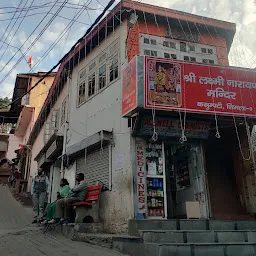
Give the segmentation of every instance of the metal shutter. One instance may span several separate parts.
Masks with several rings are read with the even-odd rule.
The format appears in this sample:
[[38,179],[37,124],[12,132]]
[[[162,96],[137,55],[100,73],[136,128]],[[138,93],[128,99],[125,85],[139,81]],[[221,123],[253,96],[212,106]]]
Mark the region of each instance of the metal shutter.
[[80,173],[84,173],[85,175],[85,155],[82,156],[76,159],[76,174]]
[[103,183],[106,188],[109,188],[109,148],[110,147],[106,146],[101,149],[98,149],[87,153],[86,157],[86,161],[84,156],[77,159],[76,164],[77,162],[76,169],[76,173],[80,173],[80,172],[84,173],[85,177],[86,182],[87,181],[88,185],[95,185],[99,180]]

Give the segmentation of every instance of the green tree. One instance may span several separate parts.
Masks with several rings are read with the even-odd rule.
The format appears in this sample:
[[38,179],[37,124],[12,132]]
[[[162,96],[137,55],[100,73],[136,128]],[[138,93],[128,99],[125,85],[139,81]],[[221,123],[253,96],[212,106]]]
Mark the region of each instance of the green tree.
[[11,103],[11,99],[10,99],[7,97],[3,98],[0,98],[0,109],[9,109],[10,107],[11,106],[7,106]]

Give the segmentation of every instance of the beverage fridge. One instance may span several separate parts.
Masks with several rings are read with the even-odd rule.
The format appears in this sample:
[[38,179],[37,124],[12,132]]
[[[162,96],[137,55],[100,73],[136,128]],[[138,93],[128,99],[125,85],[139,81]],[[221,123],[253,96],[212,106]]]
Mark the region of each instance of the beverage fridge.
[[164,143],[146,143],[146,148],[145,152],[146,160],[146,169],[147,173],[146,177],[147,197],[147,217],[150,218],[162,219],[167,217],[167,213],[166,184],[165,170],[164,147]]

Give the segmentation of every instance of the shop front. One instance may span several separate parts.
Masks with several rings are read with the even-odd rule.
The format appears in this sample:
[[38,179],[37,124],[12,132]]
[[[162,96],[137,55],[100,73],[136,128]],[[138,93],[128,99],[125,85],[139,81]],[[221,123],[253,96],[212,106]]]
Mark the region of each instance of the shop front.
[[132,119],[133,136],[135,140],[134,167],[134,215],[138,218],[161,219],[184,218],[209,219],[247,219],[256,212],[253,184],[255,184],[255,156],[251,153],[250,130],[254,123],[256,95],[255,70],[190,63],[152,57],[144,57],[138,56],[127,65],[123,72],[122,112],[123,117]]
[[155,131],[159,137],[157,141],[152,141],[152,118],[148,117],[144,117],[136,135],[136,155],[137,177],[138,212],[140,217],[147,218],[208,218],[209,214],[208,199],[205,174],[205,162],[203,150],[203,140],[207,139],[210,126],[208,123],[192,122],[187,122],[187,137],[190,142],[180,143],[181,134],[180,121],[176,119],[164,118],[157,118]]
[[51,202],[55,201],[57,198],[57,193],[59,190],[59,186],[61,178],[61,163],[62,159],[61,158],[63,146],[63,136],[57,135],[58,134],[53,134],[48,141],[44,146],[39,153],[35,158],[35,161],[39,162],[38,163],[38,167],[43,168],[44,171],[48,177],[51,185],[50,190],[50,195],[48,199],[50,203]]

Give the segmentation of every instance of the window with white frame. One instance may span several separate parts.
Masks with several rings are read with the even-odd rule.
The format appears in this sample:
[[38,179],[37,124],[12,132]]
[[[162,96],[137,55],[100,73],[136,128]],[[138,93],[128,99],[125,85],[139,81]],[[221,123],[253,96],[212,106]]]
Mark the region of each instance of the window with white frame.
[[[183,60],[193,62],[202,62],[208,64],[218,64],[218,59],[216,53],[216,47],[214,46],[199,44],[192,42],[184,42],[177,40],[163,37],[151,36],[145,34],[141,34],[140,45],[140,51],[141,55],[150,56],[154,56],[176,60]],[[151,44],[151,39],[154,39],[157,43],[157,47]]]
[[[114,81],[119,78],[120,74],[120,62],[119,57],[120,59],[119,46],[119,39],[109,47],[102,53],[97,57],[79,73],[78,91],[77,108],[84,103],[84,102],[98,93],[104,88],[105,88],[109,85]],[[106,60],[108,56],[108,61]]]
[[106,58],[107,54],[105,53],[104,53],[99,57],[99,61],[98,76],[98,90],[100,90],[107,86],[107,81],[106,77],[107,71]]
[[58,129],[58,116],[59,110],[56,109],[52,111],[51,120],[51,129],[53,132]]
[[60,123],[61,125],[64,124],[66,118],[67,104],[67,99],[65,99],[62,103],[61,110],[61,114]]
[[171,58],[175,60],[177,59],[177,55],[175,54],[171,54]]
[[106,63],[105,63],[101,65],[99,69],[99,77],[98,82],[99,90],[103,89],[106,85]]
[[195,52],[196,50],[196,49],[195,45],[191,44],[188,44],[188,51],[191,52]]
[[116,54],[112,57],[110,61],[109,74],[109,78],[110,82],[111,82],[118,78],[119,72],[119,62],[118,58],[119,54],[118,53]]
[[89,97],[93,96],[96,92],[96,76],[94,71],[93,73],[91,73],[88,77],[88,97]]
[[158,56],[157,51],[153,50],[144,50],[144,55],[149,56],[153,56],[157,57]]
[[202,62],[206,64],[215,64],[214,60],[208,59],[202,59]]
[[150,44],[150,42],[149,38],[144,37],[144,44]]
[[109,54],[110,58],[109,73],[109,82],[111,82],[115,80],[119,77],[119,41],[112,46],[110,47]]
[[50,123],[45,123],[44,132],[44,143],[47,143],[50,138]]
[[86,68],[85,68],[80,72],[79,76],[78,91],[78,103],[77,101],[78,106],[79,106],[85,102],[86,98],[86,87],[85,80],[86,82],[86,77],[87,71],[86,73]]
[[86,98],[85,97],[85,80],[79,83],[78,96],[78,106],[79,106],[84,103]]
[[175,42],[169,41],[163,41],[163,46],[166,47],[174,49],[176,49],[176,45]]
[[180,42],[180,51],[182,52],[186,52],[187,51],[187,47],[185,42]]
[[196,57],[186,56],[184,56],[184,59],[185,61],[196,62]]

